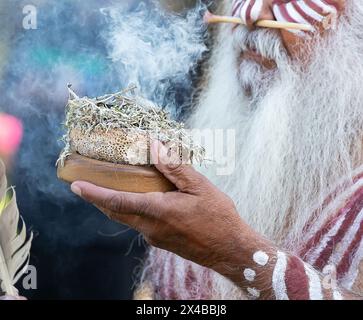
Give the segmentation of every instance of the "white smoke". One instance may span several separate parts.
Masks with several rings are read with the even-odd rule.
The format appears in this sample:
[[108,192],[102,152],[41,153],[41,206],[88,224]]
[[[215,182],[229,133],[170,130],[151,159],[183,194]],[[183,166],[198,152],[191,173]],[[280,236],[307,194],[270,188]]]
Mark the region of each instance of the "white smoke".
[[142,94],[160,104],[177,116],[191,101],[194,70],[199,60],[207,49],[204,44],[205,28],[202,23],[201,12],[203,5],[199,4],[187,13],[176,14],[168,13],[159,6],[158,1],[150,0],[139,1],[133,0],[116,1],[112,0],[92,1],[71,0],[57,1],[53,0],[32,2],[37,10],[38,29],[34,30],[21,29],[22,9],[26,1],[14,3],[6,0],[5,4],[8,11],[0,25],[4,27],[9,35],[2,37],[5,47],[12,50],[1,73],[5,76],[0,83],[0,89],[3,94],[0,110],[15,115],[23,121],[25,130],[24,140],[18,155],[16,168],[22,171],[17,182],[27,188],[29,201],[38,201],[38,193],[58,203],[65,203],[73,199],[68,187],[57,179],[54,165],[63,145],[59,140],[63,134],[64,111],[68,95],[66,83],[71,83],[79,95],[97,96],[118,91],[132,83],[137,84]]
[[[146,96],[150,98],[154,96],[177,115],[176,106],[188,104],[192,96],[193,69],[199,57],[206,49],[203,43],[203,28],[199,14],[203,5],[198,5],[186,16],[163,13],[155,0],[65,0],[61,1],[51,0],[21,1],[1,0],[2,15],[0,26],[4,31],[0,32],[1,48],[5,47],[6,59],[2,65],[0,86],[1,96],[0,110],[18,117],[24,124],[24,139],[14,162],[12,183],[17,186],[19,201],[23,206],[26,220],[36,228],[42,236],[51,238],[58,242],[77,244],[96,240],[99,224],[94,215],[83,215],[91,209],[81,203],[70,191],[69,186],[57,179],[55,163],[64,144],[59,141],[64,133],[63,127],[65,107],[68,95],[66,83],[71,82],[79,95],[96,96],[118,91],[128,85],[130,81],[138,83]],[[27,30],[22,27],[23,7],[27,4],[34,4],[37,10],[37,30]],[[150,45],[147,59],[144,50]],[[172,72],[173,67],[177,71],[175,77]],[[122,38],[128,39],[127,44]],[[50,228],[51,220],[54,227]]]
[[[152,1],[153,5],[148,5],[144,2],[140,2],[136,9],[129,14],[125,14],[122,9],[116,7],[106,8],[102,10],[108,19],[109,29],[104,35],[109,45],[109,56],[119,69],[120,82],[125,83],[132,83],[137,85],[142,95],[161,105],[166,106],[177,115],[183,106],[178,100],[184,92],[170,92],[171,83],[181,83],[187,87],[191,85],[191,74],[207,49],[203,41],[205,27],[201,18],[201,10],[205,7],[200,4],[193,9],[188,11],[185,16],[175,14],[162,10],[156,1]],[[177,103],[179,110],[175,110]]]
[[[236,41],[246,39],[243,30],[231,37],[228,25],[221,28],[210,63],[209,82],[200,100],[198,111],[192,116],[191,125],[203,128],[232,128],[236,130],[237,142],[236,168],[234,173],[227,177],[217,177],[213,167],[203,171],[223,191],[233,198],[242,218],[257,231],[285,249],[296,251],[304,240],[303,228],[310,219],[322,219],[321,213],[312,218],[313,208],[318,207],[329,188],[343,176],[351,174],[352,170],[360,164],[362,159],[363,119],[363,93],[361,86],[363,79],[363,44],[361,40],[363,33],[363,3],[350,1],[346,16],[341,17],[338,28],[315,44],[310,61],[302,66],[300,62],[288,60],[281,44],[274,33],[264,32],[251,34],[249,41],[264,55],[275,59],[278,67],[277,72],[267,72],[252,62],[238,63],[242,48]],[[241,293],[233,284],[214,273],[212,298],[241,298]],[[204,268],[193,265],[194,272],[201,278],[204,273]],[[245,96],[242,90],[251,86],[253,96]],[[179,272],[176,282],[182,281],[187,272]]]

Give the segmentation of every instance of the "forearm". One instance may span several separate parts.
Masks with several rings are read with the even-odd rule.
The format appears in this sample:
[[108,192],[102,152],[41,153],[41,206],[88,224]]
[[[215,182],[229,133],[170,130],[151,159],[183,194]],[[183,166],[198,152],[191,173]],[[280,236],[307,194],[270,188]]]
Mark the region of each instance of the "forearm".
[[[178,188],[178,192],[138,194],[119,192],[95,186],[85,182],[76,182],[72,184],[73,192],[102,209],[106,215],[114,220],[127,225],[139,231],[151,245],[173,253],[185,259],[214,270],[232,281],[252,297],[259,299],[358,299],[359,297],[333,285],[323,285],[323,277],[310,266],[297,257],[285,252],[250,228],[240,217],[232,200],[220,191],[190,166],[180,165],[165,165],[168,152],[161,143],[152,143],[152,156],[160,172]],[[161,161],[156,155],[161,155]]]
[[270,242],[252,231],[249,230],[245,232],[234,241],[233,249],[226,254],[225,260],[217,265],[214,270],[228,278],[241,288],[251,298],[257,299],[296,300],[344,300],[363,299],[353,293],[347,291],[335,284],[335,279],[330,279],[330,275],[323,275],[318,272],[310,265],[306,263],[296,256],[279,249]]

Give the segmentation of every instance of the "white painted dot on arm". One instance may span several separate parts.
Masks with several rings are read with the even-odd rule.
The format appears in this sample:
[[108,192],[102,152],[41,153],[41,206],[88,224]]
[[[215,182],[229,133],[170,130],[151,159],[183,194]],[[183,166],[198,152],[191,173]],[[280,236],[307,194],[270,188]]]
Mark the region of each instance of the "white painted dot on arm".
[[261,266],[265,266],[268,262],[269,261],[269,257],[265,252],[261,251],[258,251],[254,253],[253,257],[253,261],[259,265]]
[[247,268],[244,271],[244,276],[246,280],[251,282],[255,280],[256,273],[253,269]]

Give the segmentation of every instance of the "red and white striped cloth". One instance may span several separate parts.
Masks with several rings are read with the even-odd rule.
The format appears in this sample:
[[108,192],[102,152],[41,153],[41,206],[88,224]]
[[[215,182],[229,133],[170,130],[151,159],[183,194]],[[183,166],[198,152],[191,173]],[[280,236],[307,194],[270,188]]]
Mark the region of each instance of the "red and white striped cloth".
[[[328,269],[330,273],[334,267],[339,286],[351,291],[358,275],[362,277],[359,273],[359,267],[363,260],[363,166],[355,170],[349,178],[344,178],[340,181],[336,185],[323,201],[323,211],[319,215],[324,218],[308,225],[302,234],[307,240],[295,257],[282,252],[278,253],[286,257],[280,261],[285,261],[285,270],[277,275],[285,278],[276,282],[285,285],[285,290],[281,296],[275,293],[277,299],[283,299],[284,294],[288,299],[318,299],[322,297],[322,291],[317,273],[313,270],[321,272]],[[156,291],[156,298],[161,299],[209,299],[212,287],[211,271],[205,268],[200,272],[200,267],[171,253],[160,255],[160,250],[154,249],[152,258],[154,262],[152,276]],[[334,299],[341,299],[341,293],[337,290],[332,293]],[[310,284],[320,284],[318,289]],[[180,281],[181,275],[184,280]],[[197,268],[198,272],[193,271]]]
[[337,15],[339,8],[338,1],[332,0],[295,0],[291,1],[281,0],[233,0],[232,15],[235,17],[239,17],[248,25],[252,24],[259,20],[264,9],[266,10],[270,9],[272,11],[276,21],[307,24],[313,26],[323,22],[328,15]]
[[[152,247],[149,259],[153,260],[153,266],[151,272],[151,278],[153,285],[155,297],[158,300],[206,300],[211,299],[211,290],[212,286],[211,281],[211,270],[203,267],[198,266],[191,262],[183,259],[177,256],[172,253],[163,251]],[[195,272],[195,268],[198,268],[198,272]],[[202,267],[202,272],[199,271]]]
[[322,216],[328,217],[324,221],[320,221],[306,229],[307,233],[307,240],[299,254],[305,261],[313,266],[318,270],[324,270],[327,266],[332,266],[336,267],[337,277],[346,289],[351,289],[357,277],[360,263],[363,259],[363,166],[356,170],[352,178],[347,178],[342,180],[327,197],[324,202]]

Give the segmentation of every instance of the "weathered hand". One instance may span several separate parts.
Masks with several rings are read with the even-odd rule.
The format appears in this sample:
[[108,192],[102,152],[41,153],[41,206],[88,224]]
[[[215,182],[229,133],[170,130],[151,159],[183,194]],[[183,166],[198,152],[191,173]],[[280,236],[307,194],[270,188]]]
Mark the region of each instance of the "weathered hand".
[[331,299],[355,299],[360,298],[340,288],[323,288],[321,275],[298,257],[279,250],[275,245],[252,230],[240,218],[232,201],[190,166],[168,161],[167,152],[159,145],[153,145],[153,159],[158,159],[157,168],[181,191],[166,193],[132,194],[101,188],[85,182],[76,182],[72,184],[72,190],[86,200],[94,204],[113,220],[126,224],[142,233],[150,244],[172,252],[184,258],[214,270],[232,281],[254,299]]
[[99,208],[111,219],[131,227],[142,233],[149,244],[175,253],[187,259],[210,268],[216,268],[219,264],[224,263],[229,250],[238,250],[236,241],[247,227],[241,220],[231,199],[221,192],[209,181],[190,166],[170,161],[164,146],[159,143],[154,143],[152,147],[152,155],[157,168],[180,190],[176,192],[139,194],[120,192],[102,188],[85,182],[76,182],[72,184],[72,191]]

